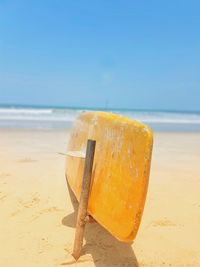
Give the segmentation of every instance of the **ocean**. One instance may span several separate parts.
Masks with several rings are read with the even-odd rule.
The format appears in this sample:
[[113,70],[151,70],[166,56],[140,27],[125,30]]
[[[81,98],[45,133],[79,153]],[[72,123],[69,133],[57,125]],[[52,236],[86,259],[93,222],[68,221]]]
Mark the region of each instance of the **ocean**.
[[[8,128],[39,129],[67,129],[72,126],[73,122],[80,113],[92,109],[84,108],[67,108],[53,107],[49,107],[17,106],[0,106],[0,128]],[[116,109],[107,109],[106,111],[122,115],[142,122],[148,125],[155,131],[171,131],[178,132],[182,131],[187,132],[200,132],[200,111],[193,112],[181,111],[158,111],[132,110],[124,109],[120,110]]]

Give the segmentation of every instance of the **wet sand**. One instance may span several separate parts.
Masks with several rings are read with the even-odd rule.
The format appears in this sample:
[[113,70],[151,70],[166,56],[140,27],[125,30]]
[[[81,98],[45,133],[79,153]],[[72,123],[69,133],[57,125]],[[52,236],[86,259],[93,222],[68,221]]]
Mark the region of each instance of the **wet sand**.
[[150,182],[143,218],[137,237],[133,244],[125,244],[118,241],[98,224],[91,224],[86,226],[85,241],[82,257],[76,264],[71,255],[73,244],[75,220],[75,214],[70,199],[66,184],[64,173],[65,159],[57,152],[65,152],[68,138],[68,131],[60,130],[12,130],[0,129],[0,209],[1,213],[0,232],[0,266],[11,267],[35,266],[39,267],[48,266],[130,266],[134,267],[141,266],[200,266],[200,229],[199,225],[200,219],[200,133],[154,133],[154,144]]

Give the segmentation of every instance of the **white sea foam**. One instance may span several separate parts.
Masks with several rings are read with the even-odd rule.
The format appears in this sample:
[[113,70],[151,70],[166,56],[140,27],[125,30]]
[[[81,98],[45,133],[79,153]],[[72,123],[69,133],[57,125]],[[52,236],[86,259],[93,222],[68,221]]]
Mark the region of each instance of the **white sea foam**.
[[53,110],[51,109],[41,109],[25,108],[0,108],[0,115],[3,114],[20,114],[27,115],[25,114],[29,115],[32,114],[36,115],[45,114],[52,114]]
[[124,115],[128,115],[127,116],[146,123],[158,123],[165,124],[163,123],[170,124],[200,124],[200,114],[196,113],[188,113],[168,112],[124,112]]
[[74,110],[50,109],[46,109],[26,108],[0,108],[0,120],[6,121],[4,120],[28,121],[48,121],[46,122],[53,121],[64,121],[62,122],[69,121],[73,121],[77,116],[80,112],[81,111]]
[[[67,123],[72,123],[83,110],[84,109],[71,109],[49,108],[8,108],[2,107],[4,108],[0,108],[0,127],[8,126],[12,127],[13,125],[16,127],[22,125],[25,127],[32,122],[34,126],[32,127],[42,127],[45,125],[51,124],[51,127],[58,125],[65,127]],[[150,125],[151,126],[155,124],[161,125],[161,127],[165,125],[170,124],[175,126],[180,125],[185,125],[187,128],[190,125],[197,125],[198,128],[200,128],[200,113],[174,112],[162,112],[132,111],[128,111],[121,110],[112,112],[123,115],[131,118],[137,120],[141,121]]]

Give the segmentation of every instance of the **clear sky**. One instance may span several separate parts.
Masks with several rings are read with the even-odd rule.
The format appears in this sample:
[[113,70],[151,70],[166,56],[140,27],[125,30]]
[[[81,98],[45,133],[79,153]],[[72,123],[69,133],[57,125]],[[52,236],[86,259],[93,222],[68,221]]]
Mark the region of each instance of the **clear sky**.
[[165,1],[150,1],[86,0],[36,0],[32,1],[0,0],[0,104],[8,104],[12,103],[21,104],[79,106],[102,107],[110,107],[143,109],[200,110],[200,1],[171,0]]

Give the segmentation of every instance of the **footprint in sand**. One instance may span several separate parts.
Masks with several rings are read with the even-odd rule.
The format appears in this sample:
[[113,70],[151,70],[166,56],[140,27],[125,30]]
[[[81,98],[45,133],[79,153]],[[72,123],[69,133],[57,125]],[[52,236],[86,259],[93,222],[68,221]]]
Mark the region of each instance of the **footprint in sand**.
[[48,250],[48,249],[52,247],[53,246],[49,243],[48,238],[41,238],[41,239],[38,243],[38,253],[41,254]]
[[10,173],[6,173],[5,171],[5,173],[3,172],[1,173],[0,174],[0,178],[5,178],[11,176],[11,174]]
[[40,214],[52,212],[58,211],[62,211],[63,210],[58,208],[54,206],[52,207],[50,207],[45,209],[41,211],[40,210]]
[[54,212],[59,212],[64,210],[62,209],[60,209],[54,206],[47,208],[42,210],[37,213],[37,215],[33,217],[31,221],[33,221],[40,217],[42,215],[46,213],[46,214]]
[[176,226],[176,224],[169,220],[165,218],[164,219],[156,220],[151,222],[151,225],[155,227],[160,227],[158,226],[163,227],[167,227]]
[[3,194],[3,192],[0,192],[0,201],[3,202],[7,196],[6,194]]
[[12,213],[11,212],[11,217],[13,217],[17,215],[19,213],[23,211],[23,208],[32,208],[36,206],[37,206],[37,205],[40,201],[40,197],[38,193],[36,193],[32,195],[30,200],[26,201],[22,199],[19,198],[18,201],[19,207],[20,205],[19,209],[18,209]]
[[200,204],[198,203],[194,203],[193,206],[200,207]]
[[40,201],[40,197],[38,193],[36,193],[32,195],[30,200],[26,201],[25,201],[21,199],[18,200],[18,201],[23,207],[27,208],[31,208],[37,205]]
[[37,160],[32,159],[28,157],[24,157],[26,158],[23,158],[17,161],[17,162],[22,163],[28,163],[37,162]]
[[17,214],[21,212],[21,210],[17,210],[13,212],[9,215],[12,217],[15,217]]

